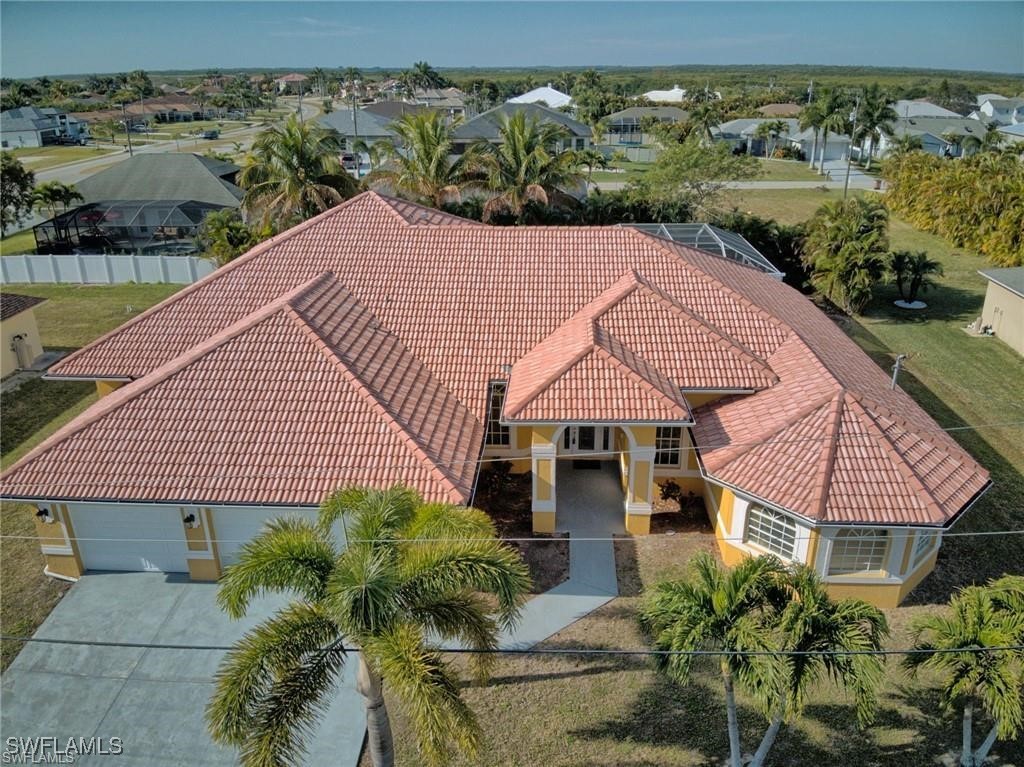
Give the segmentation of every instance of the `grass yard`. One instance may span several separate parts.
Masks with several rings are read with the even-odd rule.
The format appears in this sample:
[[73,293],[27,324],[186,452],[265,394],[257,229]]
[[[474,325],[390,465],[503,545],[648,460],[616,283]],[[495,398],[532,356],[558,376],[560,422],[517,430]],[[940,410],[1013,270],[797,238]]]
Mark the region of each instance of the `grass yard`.
[[42,170],[77,161],[95,158],[117,150],[108,146],[101,147],[87,146],[48,146],[44,147],[25,147],[11,150],[27,169],[35,171]]
[[[842,191],[824,188],[807,189],[734,189],[726,190],[723,195],[723,207],[735,207],[744,212],[748,212],[766,218],[773,218],[783,224],[795,224],[809,219],[818,207],[827,202],[842,199]],[[866,192],[851,190],[850,195],[866,194]]]
[[771,159],[767,160],[758,158],[758,161],[762,169],[763,173],[758,180],[773,181],[814,181],[822,178],[817,173],[809,169],[807,163],[803,161]]
[[0,256],[28,253],[33,252],[36,246],[35,238],[32,229],[28,229],[0,239]]
[[[43,344],[47,349],[75,349],[91,341],[180,289],[180,285],[122,285],[110,286],[20,285],[11,287],[18,292],[50,299],[34,308]],[[6,468],[97,400],[93,384],[34,380],[2,397],[0,427],[3,442],[0,468]],[[30,539],[0,539],[0,629],[7,634],[32,634],[70,585],[42,575],[44,563],[37,543]],[[34,525],[29,505],[4,502],[0,507],[0,533],[6,536],[34,536]],[[0,649],[0,669],[6,668],[21,648],[5,641]]]

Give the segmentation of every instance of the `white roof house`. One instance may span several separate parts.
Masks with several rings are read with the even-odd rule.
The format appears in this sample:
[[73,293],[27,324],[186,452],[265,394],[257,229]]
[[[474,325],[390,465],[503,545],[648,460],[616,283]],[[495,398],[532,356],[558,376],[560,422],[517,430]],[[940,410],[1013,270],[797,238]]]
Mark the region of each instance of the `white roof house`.
[[924,100],[897,100],[892,106],[897,115],[902,118],[921,117],[948,117],[959,118],[961,115],[953,111],[941,107]]
[[556,89],[550,83],[546,86],[539,87],[521,95],[508,100],[509,103],[534,103],[543,102],[549,107],[555,109],[572,104],[572,97]]
[[652,102],[660,102],[681,103],[685,98],[687,93],[686,89],[681,88],[675,84],[671,90],[651,90],[641,95]]
[[997,93],[985,93],[977,95],[976,104],[980,106],[987,101],[992,100],[1004,100],[1008,97]]

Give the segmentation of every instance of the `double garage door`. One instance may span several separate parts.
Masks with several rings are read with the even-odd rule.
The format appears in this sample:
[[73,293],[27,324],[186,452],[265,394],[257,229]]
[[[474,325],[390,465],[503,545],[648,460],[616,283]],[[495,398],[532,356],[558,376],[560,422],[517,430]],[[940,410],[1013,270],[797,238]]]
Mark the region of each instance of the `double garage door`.
[[[131,508],[83,507],[73,509],[72,521],[84,567],[88,570],[188,572],[187,551],[180,511],[177,507],[159,508]],[[213,527],[222,568],[236,562],[244,543],[260,533],[266,521],[284,516],[301,516],[315,522],[316,510],[297,510],[242,508],[219,508],[213,512]]]
[[88,570],[187,572],[186,546],[180,512],[177,508],[106,508],[98,507],[73,510],[72,521],[83,565]]

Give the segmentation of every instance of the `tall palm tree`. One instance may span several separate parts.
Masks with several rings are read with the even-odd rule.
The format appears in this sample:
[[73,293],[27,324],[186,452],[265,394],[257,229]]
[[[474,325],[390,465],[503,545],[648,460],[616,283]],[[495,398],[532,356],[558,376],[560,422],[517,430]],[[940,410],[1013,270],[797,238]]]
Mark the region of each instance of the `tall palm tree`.
[[59,204],[64,212],[72,202],[83,200],[83,196],[79,193],[73,185],[53,180],[38,185],[33,192],[33,200],[37,209],[49,211],[52,218],[57,216],[57,207]]
[[414,63],[412,70],[413,79],[416,87],[423,88],[436,88],[444,85],[445,80],[427,61],[420,61]]
[[813,130],[813,140],[809,163],[809,168],[813,169],[817,167],[816,156],[821,128],[825,116],[823,110],[821,101],[812,101],[805,106],[801,111],[799,117],[799,127],[801,131],[811,129]]
[[701,137],[702,143],[709,145],[713,138],[713,129],[719,126],[721,119],[721,112],[717,102],[705,101],[694,106],[691,111],[689,120]]
[[605,169],[609,167],[609,162],[603,153],[595,149],[592,148],[575,152],[577,161],[580,165],[587,167],[587,174],[586,179],[588,186],[591,182],[592,174],[595,168]]
[[833,89],[825,92],[820,101],[820,108],[822,113],[821,128],[823,134],[818,172],[820,176],[825,174],[824,164],[826,155],[828,136],[830,132],[841,134],[845,132],[849,121],[849,101],[841,92]]
[[862,96],[858,111],[857,118],[858,135],[852,138],[859,138],[861,142],[861,159],[864,154],[864,141],[870,141],[870,151],[867,158],[866,168],[870,169],[872,160],[876,154],[882,135],[891,136],[893,132],[893,125],[898,118],[892,102],[876,82],[866,87]]
[[[965,767],[980,767],[997,739],[1016,738],[1024,724],[1024,655],[1018,649],[986,652],[925,652],[906,656],[905,665],[913,674],[924,667],[940,673],[944,679],[941,693],[944,707],[963,706],[960,766]],[[974,586],[965,588],[951,599],[949,615],[920,615],[912,624],[914,649],[923,651],[1014,646],[1024,642],[1024,576],[1005,576],[982,587]],[[973,750],[973,720],[975,707],[979,706],[993,720],[993,726],[977,749]]]
[[[779,640],[778,650],[801,652],[842,653],[880,650],[888,632],[887,620],[880,610],[859,599],[831,600],[820,578],[812,569],[803,564],[792,568],[786,580],[791,599],[782,611],[775,629]],[[769,726],[751,762],[751,767],[762,767],[785,717],[800,715],[811,691],[823,677],[830,677],[854,693],[859,723],[865,727],[873,720],[876,703],[876,691],[883,675],[883,659],[876,655],[786,655],[776,676],[777,688],[761,692],[772,712]]]
[[[398,486],[385,490],[342,488],[323,502],[317,524],[295,519],[277,519],[243,548],[239,561],[225,570],[218,594],[219,605],[236,619],[245,614],[252,598],[267,592],[290,592],[298,598],[245,636],[226,657],[217,675],[216,688],[206,713],[215,740],[239,747],[243,766],[302,763],[302,738],[324,707],[324,702],[351,651],[358,662],[357,690],[365,697],[369,751],[374,767],[393,767],[393,740],[383,692],[385,684],[410,716],[423,764],[444,764],[456,750],[473,757],[480,746],[480,727],[461,695],[454,670],[438,650],[435,642],[452,642],[483,651],[496,649],[499,630],[513,626],[530,583],[527,570],[516,552],[498,540],[493,524],[482,511],[437,503],[425,504],[414,491]],[[487,652],[474,657],[477,674],[485,677],[495,657]],[[348,545],[339,547],[331,532],[342,524]]]
[[469,160],[465,154],[453,160],[452,128],[441,113],[432,110],[405,115],[391,126],[400,144],[382,144],[388,151],[390,158],[389,164],[373,172],[367,179],[370,183],[381,181],[388,184],[394,191],[437,208],[447,203],[461,201],[461,189],[467,184]]
[[314,122],[303,122],[292,114],[283,125],[272,126],[258,135],[239,175],[239,184],[245,191],[243,205],[248,212],[261,214],[264,221],[275,220],[281,229],[307,219],[338,204],[359,191],[356,181],[341,169],[339,157],[342,151],[342,140],[337,133]]
[[316,84],[317,93],[322,97],[326,94],[325,83],[325,70],[320,67],[316,67],[311,70],[310,75],[311,78]]
[[779,118],[775,120],[770,120],[760,123],[755,130],[755,137],[763,140],[764,144],[764,154],[766,161],[774,153],[778,137],[788,129],[787,123]]
[[527,118],[526,113],[521,111],[503,119],[499,129],[499,140],[497,144],[481,141],[474,145],[471,155],[472,166],[483,176],[486,188],[493,194],[484,207],[484,221],[490,220],[496,213],[503,211],[519,217],[528,200],[545,205],[552,203],[564,206],[571,204],[569,191],[582,183],[583,179],[577,154],[570,150],[558,151],[559,142],[569,139],[568,131],[560,125],[540,122],[536,117]]
[[[655,647],[660,650],[687,652],[697,650],[738,651],[762,651],[772,649],[771,627],[787,596],[779,582],[786,569],[775,557],[746,558],[732,569],[722,568],[712,555],[702,552],[691,560],[689,579],[661,582],[647,598],[642,609],[642,623],[653,634]],[[725,692],[730,750],[730,767],[741,767],[741,746],[734,687],[737,681],[754,690],[772,689],[776,682],[777,668],[767,656],[743,655],[721,656],[719,668]],[[672,679],[683,685],[689,680],[694,656],[683,654],[657,656],[659,663]]]
[[926,251],[896,251],[890,254],[889,269],[897,286],[901,300],[911,304],[915,302],[919,293],[925,292],[934,285],[931,276],[942,276],[944,272],[941,262],[930,258]]

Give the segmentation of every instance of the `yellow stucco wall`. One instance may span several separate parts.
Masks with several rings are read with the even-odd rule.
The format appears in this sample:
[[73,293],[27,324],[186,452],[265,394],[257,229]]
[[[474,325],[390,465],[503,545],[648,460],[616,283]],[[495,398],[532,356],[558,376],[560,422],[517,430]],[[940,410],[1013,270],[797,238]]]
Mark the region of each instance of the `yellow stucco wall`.
[[989,280],[982,312],[983,325],[991,325],[996,336],[1024,356],[1024,298]]
[[[56,504],[50,507],[51,511],[60,522],[52,524],[43,524],[35,517],[36,531],[40,538],[40,546],[67,546],[60,524],[62,521],[70,541],[70,547],[72,551],[71,555],[51,554],[45,554],[46,569],[53,574],[75,579],[81,576],[84,571],[76,539],[72,520],[66,504]],[[32,507],[33,516],[38,507]]]
[[537,469],[536,482],[536,500],[549,501],[553,499],[553,480],[554,464],[553,460],[547,459],[538,459],[536,462]]
[[542,533],[549,534],[555,532],[555,511],[534,511],[532,514],[532,528],[534,533]]
[[640,503],[650,503],[651,499],[651,483],[645,479],[650,476],[651,464],[648,460],[634,461],[633,471],[633,475],[635,479],[633,496],[631,500]]
[[625,524],[627,532],[633,535],[648,535],[650,531],[650,514],[634,514],[626,513]]
[[18,369],[18,361],[17,356],[12,347],[12,338],[17,335],[24,335],[29,352],[33,359],[41,354],[43,350],[33,310],[28,309],[2,322],[0,329],[0,377],[6,377]]
[[125,382],[115,381],[96,381],[96,387],[99,398],[102,398],[108,395],[117,389],[123,386]]

